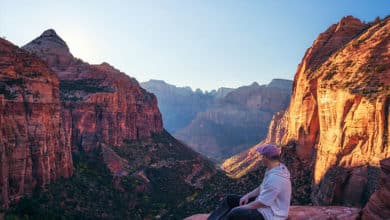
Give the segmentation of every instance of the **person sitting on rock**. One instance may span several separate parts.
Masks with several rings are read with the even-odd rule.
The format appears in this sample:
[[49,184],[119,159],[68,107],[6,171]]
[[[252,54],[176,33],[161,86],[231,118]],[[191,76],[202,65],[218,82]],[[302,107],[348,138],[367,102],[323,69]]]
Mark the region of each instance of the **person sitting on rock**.
[[257,147],[257,150],[260,154],[262,162],[267,168],[261,185],[243,196],[234,194],[227,195],[215,211],[214,210],[208,218],[208,220],[217,220],[226,219],[230,220],[237,219],[243,220],[248,219],[253,219],[278,220],[287,219],[290,205],[291,193],[291,188],[290,173],[285,165],[279,161],[281,152],[279,148],[271,144],[261,146]]

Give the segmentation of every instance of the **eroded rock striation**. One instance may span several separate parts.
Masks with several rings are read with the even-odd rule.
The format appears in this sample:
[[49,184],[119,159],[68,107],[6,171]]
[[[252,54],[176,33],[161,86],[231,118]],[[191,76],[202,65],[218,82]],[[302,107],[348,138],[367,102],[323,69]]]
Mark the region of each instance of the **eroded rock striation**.
[[57,75],[47,67],[46,63],[37,57],[3,39],[0,38],[0,159],[0,204],[3,208],[7,208],[10,202],[16,201],[23,195],[31,193],[35,187],[41,187],[61,177],[70,177],[73,171],[70,140],[62,126],[61,107],[59,88],[59,81]]
[[[0,156],[1,160],[0,179],[1,190],[0,203],[4,208],[24,195],[29,194],[37,187],[41,187],[61,177],[70,177],[73,172],[72,151],[89,151],[101,145],[121,145],[124,140],[137,140],[163,131],[161,115],[157,106],[157,100],[155,96],[141,88],[136,80],[127,76],[106,63],[98,65],[91,65],[73,57],[64,41],[57,35],[55,31],[50,29],[21,49],[2,39],[0,43],[1,56],[0,75],[0,120],[1,124],[0,137]],[[117,167],[109,167],[116,171]]]
[[[108,64],[91,65],[73,57],[64,41],[52,30],[47,30],[39,37],[20,49],[7,42],[1,44],[0,83],[0,120],[2,129],[0,134],[1,182],[1,192],[0,203],[8,207],[9,202],[30,193],[38,186],[42,186],[60,177],[73,177],[52,183],[43,190],[35,191],[21,202],[13,204],[12,208],[7,210],[5,218],[16,215],[33,218],[96,218],[108,218],[147,219],[170,216],[181,203],[191,197],[194,191],[202,189],[205,181],[217,172],[212,163],[174,138],[164,130],[161,116],[155,96],[141,88],[136,80],[117,70]],[[180,191],[180,195],[175,194]]]
[[157,100],[155,96],[141,88],[136,80],[123,73],[106,63],[98,65],[91,65],[79,59],[74,58],[65,42],[58,36],[54,30],[50,29],[23,47],[25,49],[37,55],[48,63],[49,67],[55,71],[59,76],[61,97],[63,101],[63,114],[66,132],[71,138],[74,150],[84,150],[88,151],[102,143],[114,145],[121,145],[125,139],[134,140],[144,137],[150,137],[152,133],[162,132],[163,128],[161,114],[157,106]]

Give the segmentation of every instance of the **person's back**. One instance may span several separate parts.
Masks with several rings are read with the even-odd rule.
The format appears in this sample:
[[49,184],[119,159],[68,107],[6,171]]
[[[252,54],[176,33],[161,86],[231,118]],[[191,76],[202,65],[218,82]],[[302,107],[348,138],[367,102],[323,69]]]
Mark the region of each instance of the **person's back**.
[[290,174],[287,168],[284,164],[280,163],[279,165],[271,169],[266,171],[262,184],[260,186],[260,192],[256,199],[268,207],[258,208],[258,211],[263,215],[265,219],[285,219],[288,217],[288,213],[290,204],[291,194],[291,187]]

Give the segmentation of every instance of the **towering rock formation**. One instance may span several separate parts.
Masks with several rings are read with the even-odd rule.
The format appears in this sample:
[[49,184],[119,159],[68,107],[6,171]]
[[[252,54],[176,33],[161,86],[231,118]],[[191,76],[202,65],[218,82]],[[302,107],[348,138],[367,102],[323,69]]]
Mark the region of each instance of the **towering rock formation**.
[[94,148],[100,143],[115,145],[121,145],[125,139],[134,140],[143,137],[150,137],[152,133],[162,132],[163,126],[160,112],[157,106],[157,100],[155,96],[141,88],[136,80],[119,71],[106,63],[98,65],[91,65],[79,59],[74,58],[65,42],[57,35],[55,31],[50,29],[46,31],[40,36],[23,47],[25,49],[37,55],[48,63],[49,67],[53,69],[59,76],[61,97],[63,101],[63,116],[67,135],[71,136],[72,144],[75,150],[82,149],[88,151]]
[[[378,172],[379,161],[390,156],[389,140],[390,76],[390,17],[376,22],[368,24],[361,23],[358,19],[349,16],[343,18],[324,32],[320,34],[305,54],[295,76],[292,96],[290,105],[286,112],[276,114],[272,123],[267,137],[263,142],[274,142],[281,145],[294,144],[300,160],[313,161],[313,202],[317,204],[345,204],[357,206],[362,206],[376,186],[376,176]],[[248,151],[226,160],[222,167],[233,175],[239,173],[240,169],[253,168],[259,162],[254,148]]]
[[[212,163],[174,138],[163,129],[162,119],[155,96],[141,88],[136,80],[115,69],[108,64],[91,65],[73,57],[64,41],[52,30],[47,30],[39,37],[20,49],[3,40],[0,41],[0,128],[0,183],[1,189],[0,204],[7,208],[9,202],[29,193],[38,186],[42,186],[60,177],[69,177],[74,172],[74,177],[50,184],[45,190],[34,192],[33,196],[24,198],[23,202],[15,204],[5,215],[29,216],[34,219],[47,218],[51,219],[64,218],[79,218],[83,219],[110,218],[142,219],[167,218],[185,201],[193,196],[193,192],[202,188],[205,181],[218,172]],[[72,164],[72,147],[74,152],[74,168]],[[0,219],[4,215],[0,208]]]
[[249,148],[266,136],[267,130],[273,114],[278,111],[286,109],[290,99],[292,80],[273,79],[268,85],[260,85],[255,82],[248,86],[242,86],[228,93],[225,97],[218,99],[206,110],[197,114],[195,118],[184,128],[174,134],[176,138],[182,140],[195,150],[216,160],[222,160]]
[[73,168],[71,154],[70,140],[61,126],[63,122],[61,116],[61,106],[59,88],[59,81],[56,74],[48,68],[42,60],[24,50],[20,49],[9,42],[0,38],[0,193],[0,207],[7,208],[10,202],[17,200],[23,195],[31,193],[34,188],[43,186],[61,177],[68,177],[72,175]]

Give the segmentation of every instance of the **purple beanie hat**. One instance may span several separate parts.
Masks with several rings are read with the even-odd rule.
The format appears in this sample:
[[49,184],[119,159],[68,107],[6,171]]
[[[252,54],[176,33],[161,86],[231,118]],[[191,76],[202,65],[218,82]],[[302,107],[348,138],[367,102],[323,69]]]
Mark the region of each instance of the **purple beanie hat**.
[[268,158],[270,158],[276,156],[280,156],[281,150],[280,152],[280,148],[272,144],[265,144],[267,145],[263,145],[259,146],[256,148],[259,153],[264,156]]

